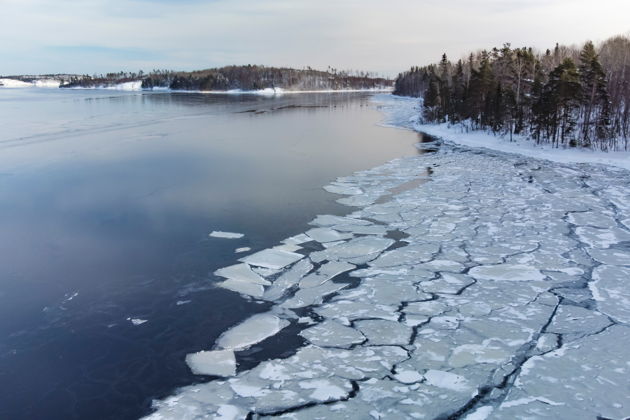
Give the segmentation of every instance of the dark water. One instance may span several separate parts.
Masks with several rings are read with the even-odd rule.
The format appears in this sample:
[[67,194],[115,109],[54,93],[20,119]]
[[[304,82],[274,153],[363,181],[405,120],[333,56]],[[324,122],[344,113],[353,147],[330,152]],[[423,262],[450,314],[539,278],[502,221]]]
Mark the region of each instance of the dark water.
[[[345,214],[350,210],[333,202],[337,197],[320,188],[333,179],[401,156],[417,153],[414,144],[420,139],[412,132],[376,126],[381,117],[366,94],[306,94],[277,97],[90,91],[30,90],[0,90],[0,419],[132,419],[149,412],[151,399],[168,395],[178,387],[205,379],[191,375],[183,359],[187,353],[210,348],[220,332],[266,307],[214,286],[213,270],[236,261],[235,248],[249,246],[256,252],[305,229],[307,222],[320,213]],[[247,354],[250,363],[280,355],[292,344],[280,337]],[[237,241],[207,237],[212,230],[238,231],[246,235]],[[143,325],[133,325],[127,318],[146,319]]]

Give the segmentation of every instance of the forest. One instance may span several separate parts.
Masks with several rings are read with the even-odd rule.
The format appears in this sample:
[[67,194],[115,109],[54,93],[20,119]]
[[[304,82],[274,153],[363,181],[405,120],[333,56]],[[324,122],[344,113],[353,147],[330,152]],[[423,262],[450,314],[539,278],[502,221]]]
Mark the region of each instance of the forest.
[[141,80],[143,89],[166,88],[174,90],[223,91],[236,89],[245,90],[258,90],[270,88],[279,88],[289,90],[331,90],[354,89],[378,89],[391,88],[393,81],[388,79],[377,76],[371,73],[358,71],[339,71],[331,67],[325,71],[314,70],[310,68],[300,69],[270,67],[255,65],[245,65],[243,66],[232,66],[188,72],[184,72],[165,70],[154,70],[149,73],[128,73],[124,72],[90,76],[86,75],[75,78],[61,87],[87,87],[104,86]]
[[396,77],[394,95],[423,97],[423,118],[424,122],[457,124],[469,130],[484,130],[513,139],[517,135],[529,138],[538,143],[547,143],[557,147],[582,147],[605,151],[618,150],[629,150],[630,128],[630,36],[615,36],[597,45],[589,41],[580,47],[559,45],[540,53],[531,48],[512,48],[510,44],[504,44],[501,48],[479,51],[452,63],[445,53],[438,63],[422,67],[414,67]]

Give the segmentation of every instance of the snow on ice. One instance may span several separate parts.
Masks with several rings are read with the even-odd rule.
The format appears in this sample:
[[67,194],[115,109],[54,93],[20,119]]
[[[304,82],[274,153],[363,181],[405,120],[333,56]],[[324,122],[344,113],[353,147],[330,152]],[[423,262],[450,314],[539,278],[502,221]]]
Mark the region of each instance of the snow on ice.
[[[353,207],[346,217],[322,215],[311,222],[313,229],[283,241],[286,246],[317,242],[317,251],[269,249],[241,258],[241,263],[216,272],[227,279],[218,284],[272,304],[272,308],[231,328],[218,339],[215,349],[188,357],[192,370],[225,377],[180,389],[174,396],[155,401],[151,419],[256,418],[271,416],[288,419],[441,418],[455,417],[472,420],[516,418],[626,418],[630,404],[630,297],[628,286],[630,279],[630,172],[602,165],[578,165],[565,160],[543,161],[531,156],[476,149],[442,143],[437,151],[401,159],[336,180],[326,190],[342,196],[338,201]],[[263,361],[252,369],[234,373],[229,356],[277,334],[292,322],[305,342],[292,356]],[[416,111],[410,101],[382,102],[383,109],[393,111],[388,123],[410,127]],[[219,353],[224,351],[230,363],[217,363]],[[426,176],[426,168],[432,168],[425,182],[410,182]]]

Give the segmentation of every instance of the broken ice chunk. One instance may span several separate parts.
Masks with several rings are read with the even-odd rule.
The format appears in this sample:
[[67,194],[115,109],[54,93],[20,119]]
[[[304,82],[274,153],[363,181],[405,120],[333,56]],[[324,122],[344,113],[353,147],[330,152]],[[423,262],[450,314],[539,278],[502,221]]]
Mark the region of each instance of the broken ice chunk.
[[328,320],[301,332],[299,334],[313,344],[322,347],[334,347],[349,348],[354,344],[358,344],[365,341],[365,337],[359,332],[352,328],[344,326],[337,322]]
[[281,245],[275,246],[271,249],[278,250],[292,252],[298,251],[298,250],[302,249],[302,247],[296,244],[283,244]]
[[263,296],[263,299],[273,301],[279,299],[283,296],[286,291],[298,283],[303,276],[310,272],[313,267],[309,259],[304,259],[297,263],[275,280],[272,286],[270,286]]
[[241,253],[250,251],[252,249],[249,247],[243,247],[235,249],[235,253]]
[[472,388],[466,379],[462,376],[450,372],[435,370],[428,370],[424,375],[427,384],[442,388],[460,392],[471,391]]
[[333,261],[323,265],[318,271],[303,278],[299,284],[300,288],[304,288],[315,287],[320,285],[340,274],[356,268],[353,264],[342,262]]
[[468,273],[474,278],[484,280],[511,281],[540,281],[545,279],[545,276],[537,269],[531,266],[515,264],[499,264],[497,265],[478,266],[471,269]]
[[311,259],[316,262],[320,262],[324,260],[345,260],[350,262],[359,263],[370,261],[387,248],[394,244],[394,240],[378,237],[361,237],[339,245],[320,251],[311,253]]
[[131,322],[134,326],[137,326],[146,323],[147,321],[146,319],[134,318],[128,317],[127,320]]
[[630,269],[621,267],[607,266],[602,265],[596,268],[593,273],[593,281],[588,284],[594,298],[597,302],[598,309],[618,321],[626,323],[630,323],[630,288],[628,287],[630,280]]
[[418,372],[414,371],[405,370],[395,373],[394,378],[400,382],[407,384],[411,384],[423,380],[424,376]]
[[342,195],[358,195],[364,192],[359,188],[350,184],[347,184],[336,182],[324,187],[324,191],[325,190],[331,193]]
[[311,398],[321,402],[341,399],[347,397],[352,388],[348,382],[340,380],[336,378],[332,378],[328,379],[318,379],[299,382],[299,387],[303,389],[312,389],[313,391],[309,398]]
[[239,239],[245,236],[241,233],[228,232],[220,231],[214,231],[208,235],[211,237],[227,239]]
[[340,224],[347,225],[370,225],[371,222],[360,219],[349,217],[344,217],[328,215],[319,215],[309,224],[313,225],[327,227]]
[[246,257],[239,259],[241,261],[251,265],[274,269],[281,269],[305,257],[304,255],[282,250],[274,249],[266,249]]
[[289,322],[278,317],[270,313],[263,313],[254,315],[237,325],[222,334],[217,341],[217,346],[222,349],[243,350],[268,338],[276,334],[284,328],[289,325]]
[[242,281],[262,285],[270,285],[272,282],[267,281],[251,270],[250,265],[243,263],[241,263],[216,270],[214,273],[215,275],[223,277],[230,279]]
[[311,239],[307,235],[302,233],[288,238],[283,240],[282,242],[286,244],[290,244],[299,245],[303,243],[311,241]]
[[195,353],[188,354],[186,357],[186,362],[194,374],[201,375],[226,376],[233,376],[236,372],[236,361],[234,353],[232,350],[218,350],[214,351],[202,351]]
[[373,345],[408,345],[411,336],[412,329],[404,325],[394,321],[380,320],[364,320],[356,322],[357,327],[368,339],[368,344]]
[[247,295],[258,298],[262,297],[264,292],[264,288],[262,285],[247,281],[235,279],[229,279],[217,284],[220,287],[239,293]]
[[280,305],[284,308],[300,308],[310,306],[321,302],[327,296],[349,286],[349,284],[327,282],[319,286],[298,290],[294,296]]
[[615,248],[607,249],[587,248],[587,251],[593,259],[601,263],[609,265],[630,266],[630,253],[625,250]]
[[316,241],[321,243],[332,242],[353,238],[353,235],[348,233],[341,233],[333,229],[323,227],[321,228],[314,228],[307,231],[306,234],[311,238]]

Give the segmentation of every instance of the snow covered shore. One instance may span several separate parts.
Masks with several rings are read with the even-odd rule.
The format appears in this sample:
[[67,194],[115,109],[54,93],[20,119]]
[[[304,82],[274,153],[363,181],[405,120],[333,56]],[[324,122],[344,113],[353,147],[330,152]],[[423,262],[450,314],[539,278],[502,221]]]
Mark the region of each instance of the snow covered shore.
[[[312,229],[284,240],[279,246],[240,258],[240,262],[217,271],[217,285],[274,306],[225,332],[214,347],[188,357],[192,370],[222,378],[180,389],[174,396],[155,402],[156,411],[149,419],[247,418],[273,416],[290,419],[441,418],[492,419],[549,417],[579,419],[627,417],[630,404],[630,249],[630,172],[607,166],[552,162],[516,154],[446,144],[434,152],[392,161],[384,165],[338,179],[325,189],[342,197],[338,201],[354,209],[345,217],[322,215],[311,221]],[[251,370],[238,370],[239,353],[289,326],[299,326],[306,344],[291,357],[264,361]],[[413,110],[393,102],[382,105],[390,124],[412,128]]]
[[565,149],[554,148],[549,145],[535,145],[533,141],[521,137],[515,136],[513,140],[481,131],[468,131],[460,126],[450,126],[446,123],[440,124],[424,124],[420,122],[421,106],[421,100],[417,98],[400,97],[391,95],[377,95],[374,99],[383,109],[387,115],[387,124],[392,126],[405,127],[431,135],[452,143],[472,147],[479,147],[509,153],[515,153],[530,157],[549,160],[561,163],[589,163],[610,165],[630,170],[630,151],[603,152],[584,149],[569,148]]
[[[147,91],[183,93],[191,93],[212,94],[276,96],[284,95],[310,93],[352,93],[369,92],[378,93],[391,92],[392,88],[364,89],[315,90],[290,90],[279,88],[269,88],[257,90],[246,90],[236,89],[224,91],[175,90],[164,87],[157,87],[146,89],[142,88],[142,81],[138,80],[129,82],[114,84],[85,87],[78,86],[64,89],[83,90],[105,90],[128,91]],[[37,80],[33,83],[20,81],[15,79],[4,79],[0,78],[0,88],[59,88],[61,83],[59,80],[45,79]]]

